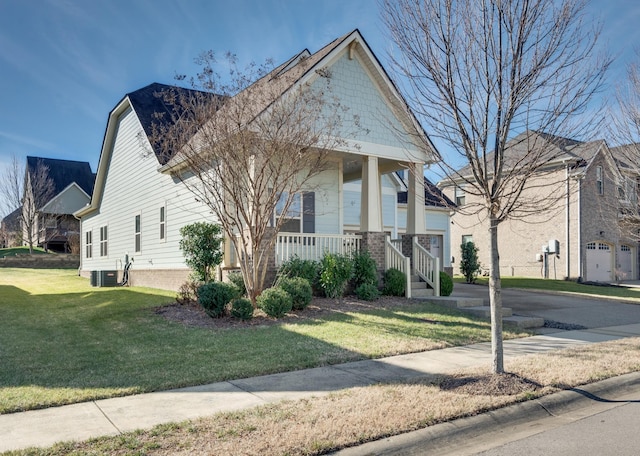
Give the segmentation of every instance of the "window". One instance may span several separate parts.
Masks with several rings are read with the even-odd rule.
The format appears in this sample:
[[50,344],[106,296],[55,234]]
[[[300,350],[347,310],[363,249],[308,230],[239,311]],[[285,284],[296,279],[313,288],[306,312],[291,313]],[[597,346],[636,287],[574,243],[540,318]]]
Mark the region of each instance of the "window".
[[275,214],[276,222],[280,219],[284,219],[280,228],[280,232],[307,233],[315,233],[315,192],[304,192],[295,194],[287,211],[284,214],[284,206],[287,198],[284,194],[277,203]]
[[631,251],[631,247],[627,245],[621,245],[620,248],[621,251],[625,252],[629,252]]
[[286,200],[288,199],[288,194],[284,193],[280,198],[276,206],[276,225],[280,219],[285,219],[281,222],[280,231],[285,232],[294,232],[299,233],[301,232],[302,218],[302,210],[300,202],[300,194],[294,194],[290,206],[285,214],[284,212]]
[[107,251],[108,241],[108,237],[107,226],[105,225],[100,228],[100,256],[102,257],[107,256],[108,250]]
[[463,206],[465,203],[465,192],[463,188],[461,187],[456,186],[454,192],[454,200],[456,205],[459,206]]
[[160,206],[160,211],[159,236],[160,240],[165,240],[166,236],[166,210],[165,206],[161,207]]
[[597,166],[596,169],[596,185],[597,191],[599,195],[603,195],[604,193],[604,186],[603,173],[602,166]]
[[473,242],[473,238],[472,235],[462,235],[462,244],[465,244],[469,242]]
[[134,232],[135,242],[134,251],[137,253],[141,252],[141,218],[140,214],[139,214],[135,216],[135,225]]
[[85,258],[92,258],[92,231],[87,231],[85,234]]

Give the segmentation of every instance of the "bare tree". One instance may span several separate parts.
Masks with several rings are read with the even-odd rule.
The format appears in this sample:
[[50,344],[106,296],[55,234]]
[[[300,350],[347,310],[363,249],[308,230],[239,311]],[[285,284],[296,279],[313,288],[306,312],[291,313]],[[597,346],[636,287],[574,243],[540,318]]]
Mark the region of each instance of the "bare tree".
[[[269,257],[273,255],[277,232],[289,221],[287,214],[303,212],[302,194],[314,190],[316,177],[335,164],[331,162],[328,152],[344,144],[345,132],[357,125],[357,119],[345,119],[345,112],[331,95],[331,75],[329,71],[319,71],[306,83],[298,82],[310,68],[310,57],[302,56],[272,70],[270,62],[260,66],[251,65],[245,70],[239,69],[234,55],[228,55],[224,65],[219,65],[211,52],[202,55],[197,61],[201,66],[200,74],[189,80],[192,90],[175,89],[161,95],[174,114],[172,119],[157,118],[151,143],[164,154],[165,167],[210,209],[235,247],[248,294],[253,303],[264,287]],[[224,79],[216,70],[225,66],[230,70]]]
[[39,210],[54,196],[54,180],[49,177],[49,168],[38,159],[34,167],[28,166],[22,167],[15,155],[5,177],[8,177],[7,192],[15,206],[23,206],[20,215],[20,222],[23,240],[29,247],[29,253],[33,253],[33,246],[38,242],[38,232],[43,217]]
[[461,172],[451,166],[461,162],[453,157],[440,161],[441,173],[449,180],[463,183],[467,193],[476,197],[478,204],[465,210],[474,210],[488,223],[491,258],[489,283],[490,289],[493,371],[503,374],[502,323],[502,308],[497,226],[506,219],[526,216],[550,206],[551,198],[522,198],[529,185],[538,185],[533,178],[563,151],[551,142],[526,139],[517,152],[510,154],[506,147],[509,140],[527,131],[536,131],[556,137],[578,137],[591,130],[593,117],[589,115],[589,103],[601,85],[610,61],[607,57],[596,58],[595,52],[600,30],[586,22],[584,1],[578,0],[382,0],[382,15],[392,40],[399,52],[397,57],[391,56],[394,67],[407,83],[408,98],[413,108],[426,124],[430,137],[459,155],[466,167]]
[[[618,201],[620,205],[618,222],[621,234],[636,241],[640,240],[640,208],[638,204],[638,181],[640,174],[640,65],[636,62],[629,65],[627,69],[627,79],[619,84],[617,88],[616,98],[617,102],[610,117],[613,119],[609,133],[616,147],[612,151],[617,160],[618,168],[620,172],[618,185],[619,195]],[[637,55],[640,59],[640,49]]]
[[16,155],[12,155],[9,163],[5,166],[0,179],[0,213],[7,215],[22,206],[22,197],[25,173],[24,168]]

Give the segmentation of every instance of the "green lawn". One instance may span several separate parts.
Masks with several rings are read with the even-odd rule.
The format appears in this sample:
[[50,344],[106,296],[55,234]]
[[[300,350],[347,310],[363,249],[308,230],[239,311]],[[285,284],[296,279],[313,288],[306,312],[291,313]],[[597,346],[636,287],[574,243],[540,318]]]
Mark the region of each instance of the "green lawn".
[[[354,360],[485,341],[490,339],[489,323],[437,306],[415,302],[393,311],[379,310],[362,313],[336,314],[319,320],[307,320],[294,324],[214,330],[188,327],[167,320],[152,311],[155,306],[173,301],[174,293],[144,288],[92,288],[87,280],[68,270],[6,269],[0,271],[0,413],[5,413],[114,396],[200,384]],[[517,337],[512,332],[505,337]]]
[[[4,248],[0,249],[0,258],[7,256],[25,255],[29,254],[29,246],[20,246],[22,247]],[[46,254],[43,248],[34,247],[33,250],[33,254]]]
[[[543,290],[559,292],[574,293],[597,296],[623,298],[627,301],[632,301],[637,300],[640,304],[640,287],[608,286],[588,285],[571,281],[559,280],[513,277],[501,277],[501,283],[503,288],[517,288]],[[484,277],[479,277],[475,282],[480,285],[488,285],[488,278]],[[454,282],[464,282],[464,278],[460,277],[455,277]]]

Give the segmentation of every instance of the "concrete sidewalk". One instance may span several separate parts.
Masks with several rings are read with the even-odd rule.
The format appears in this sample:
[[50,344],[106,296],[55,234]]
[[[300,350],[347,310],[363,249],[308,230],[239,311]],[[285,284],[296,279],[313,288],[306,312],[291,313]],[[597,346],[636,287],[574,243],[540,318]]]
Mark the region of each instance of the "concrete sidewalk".
[[[40,410],[0,415],[0,452],[35,446],[49,446],[58,441],[81,440],[99,436],[112,435],[165,423],[197,418],[221,412],[238,410],[287,399],[295,399],[326,394],[341,389],[378,383],[405,382],[413,378],[445,374],[464,368],[491,363],[490,342],[473,345],[349,363],[332,366],[216,383],[207,385],[89,402]],[[505,359],[597,342],[640,336],[640,324],[627,325],[576,331],[567,331],[507,341],[504,344]]]

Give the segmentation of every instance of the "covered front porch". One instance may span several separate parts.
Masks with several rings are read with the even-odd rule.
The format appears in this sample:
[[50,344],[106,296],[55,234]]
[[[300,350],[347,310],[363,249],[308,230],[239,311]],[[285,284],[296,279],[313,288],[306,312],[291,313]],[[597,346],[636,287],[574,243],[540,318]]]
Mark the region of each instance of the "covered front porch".
[[[337,220],[338,232],[304,232],[304,223],[297,224],[299,231],[282,231],[275,234],[275,246],[273,256],[270,260],[269,274],[274,276],[280,266],[291,258],[319,261],[327,252],[348,255],[361,251],[367,251],[376,263],[380,277],[387,269],[396,268],[406,275],[406,297],[412,297],[412,281],[426,282],[435,295],[439,296],[439,273],[442,269],[439,258],[430,252],[430,237],[426,234],[425,225],[423,162],[403,162],[371,156],[362,156],[351,154],[342,154],[336,163],[337,187],[331,191],[338,192]],[[401,170],[407,170],[406,188],[408,195],[406,233],[392,238],[393,233],[383,223],[382,179],[384,175]],[[345,228],[345,211],[354,209],[343,204],[343,184],[356,181],[360,182],[359,226]],[[225,267],[237,267],[238,263],[229,243],[229,251],[225,258]],[[397,197],[395,193],[393,210],[397,211]],[[315,217],[319,219],[327,214],[316,213]],[[320,221],[317,226],[324,226]]]

